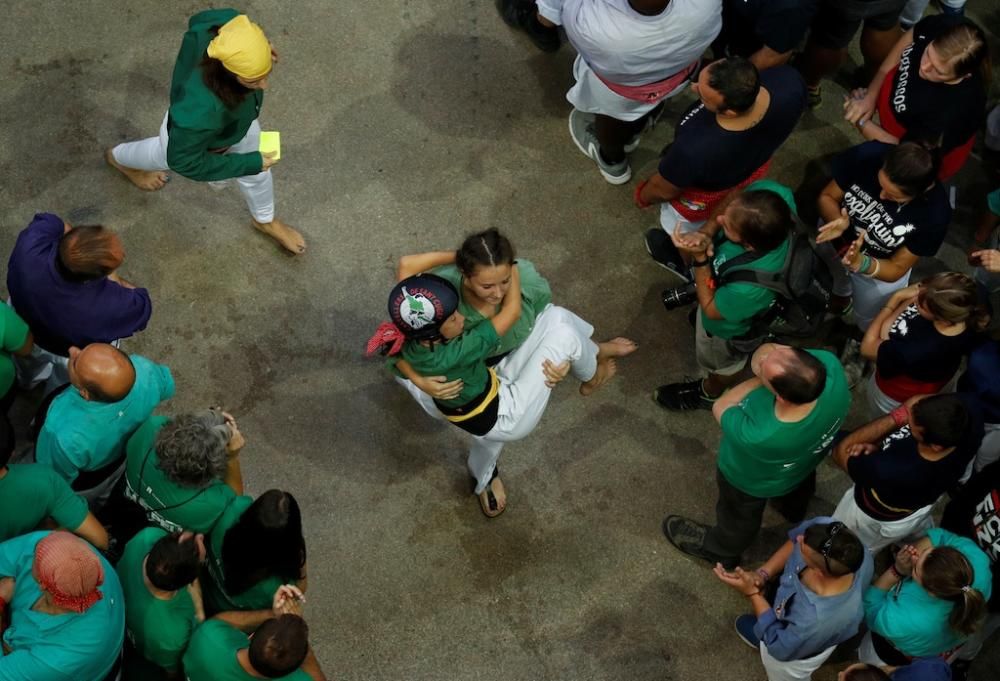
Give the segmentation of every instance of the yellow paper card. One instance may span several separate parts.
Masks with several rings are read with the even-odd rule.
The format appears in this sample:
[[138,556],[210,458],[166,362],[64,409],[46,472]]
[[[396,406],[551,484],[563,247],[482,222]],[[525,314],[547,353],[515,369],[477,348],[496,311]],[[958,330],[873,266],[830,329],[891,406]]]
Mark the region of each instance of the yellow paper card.
[[280,137],[280,132],[273,131],[261,132],[260,137],[259,151],[263,154],[274,153],[274,159],[277,160],[281,158]]

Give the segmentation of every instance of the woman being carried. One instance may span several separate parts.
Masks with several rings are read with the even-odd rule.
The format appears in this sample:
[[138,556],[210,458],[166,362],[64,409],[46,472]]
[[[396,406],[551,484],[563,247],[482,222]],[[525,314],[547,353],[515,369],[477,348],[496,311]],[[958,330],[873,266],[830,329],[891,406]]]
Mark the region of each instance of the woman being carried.
[[[391,366],[398,379],[433,417],[446,419],[474,436],[467,463],[484,513],[492,518],[506,510],[506,497],[496,464],[504,443],[525,438],[537,424],[547,404],[551,388],[570,371],[581,381],[580,393],[588,396],[616,373],[615,359],[635,351],[636,343],[621,337],[596,345],[590,338],[594,328],[571,312],[551,304],[548,287],[528,262],[516,263],[512,244],[494,229],[470,236],[457,253],[441,252],[403,257],[398,272],[399,283],[393,290],[388,304],[391,323],[383,324],[367,346],[369,356],[388,345],[388,355],[402,354]],[[528,285],[522,290],[520,269],[523,264]],[[432,399],[414,383],[429,390]]]

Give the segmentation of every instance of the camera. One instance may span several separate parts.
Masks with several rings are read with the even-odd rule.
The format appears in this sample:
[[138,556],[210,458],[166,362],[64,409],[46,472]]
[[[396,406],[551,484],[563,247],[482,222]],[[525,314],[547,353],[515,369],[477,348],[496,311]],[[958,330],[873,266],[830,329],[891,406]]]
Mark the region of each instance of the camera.
[[664,306],[667,311],[671,311],[691,304],[697,302],[696,284],[692,282],[679,287],[667,289],[662,292],[662,301]]

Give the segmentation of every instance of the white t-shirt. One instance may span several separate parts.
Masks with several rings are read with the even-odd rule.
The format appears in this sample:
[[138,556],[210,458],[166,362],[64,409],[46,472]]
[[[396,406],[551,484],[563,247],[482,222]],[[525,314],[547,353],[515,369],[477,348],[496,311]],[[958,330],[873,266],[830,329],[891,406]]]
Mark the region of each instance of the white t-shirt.
[[596,73],[613,83],[629,86],[643,85],[663,80],[680,71],[702,55],[721,30],[721,0],[671,0],[663,12],[655,16],[645,16],[635,11],[626,0],[537,0],[538,12],[552,22],[563,26],[570,41],[579,54]]

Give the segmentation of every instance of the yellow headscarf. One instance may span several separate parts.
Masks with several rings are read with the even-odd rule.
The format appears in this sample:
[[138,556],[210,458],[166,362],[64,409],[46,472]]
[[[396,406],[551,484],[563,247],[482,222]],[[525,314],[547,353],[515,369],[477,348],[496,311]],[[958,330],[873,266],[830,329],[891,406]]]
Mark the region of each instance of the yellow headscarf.
[[271,46],[260,26],[250,21],[246,15],[239,15],[219,28],[218,35],[209,43],[207,51],[209,57],[220,60],[228,71],[247,80],[255,80],[263,77],[269,73],[272,67]]

